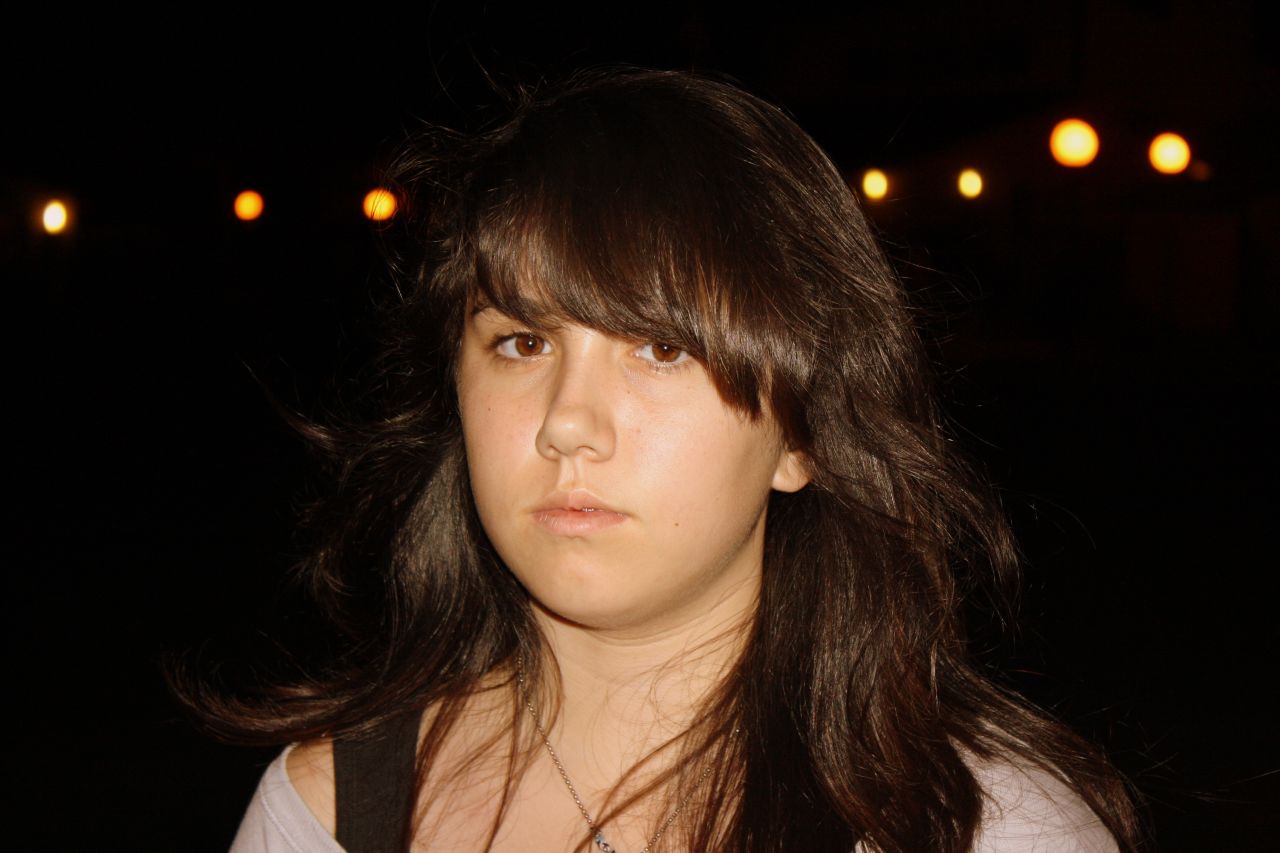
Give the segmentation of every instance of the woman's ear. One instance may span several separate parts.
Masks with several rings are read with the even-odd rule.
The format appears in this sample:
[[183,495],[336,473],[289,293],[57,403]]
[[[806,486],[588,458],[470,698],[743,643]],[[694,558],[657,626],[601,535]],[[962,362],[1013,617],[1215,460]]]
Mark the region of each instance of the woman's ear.
[[792,450],[781,453],[774,474],[772,482],[772,488],[779,491],[788,492],[797,492],[811,481],[809,458],[802,451]]

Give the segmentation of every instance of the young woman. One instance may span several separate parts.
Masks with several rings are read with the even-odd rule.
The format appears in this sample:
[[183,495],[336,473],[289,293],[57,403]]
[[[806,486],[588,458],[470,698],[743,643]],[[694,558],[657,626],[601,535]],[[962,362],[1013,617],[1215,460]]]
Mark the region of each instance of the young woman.
[[521,100],[509,121],[472,138],[432,130],[397,164],[417,250],[393,261],[402,284],[380,377],[382,416],[346,430],[312,430],[341,464],[335,491],[310,519],[322,537],[308,567],[314,590],[348,647],[305,679],[248,704],[193,697],[209,724],[228,736],[293,745],[265,773],[234,850],[918,851],[1135,849],[1135,821],[1122,783],[1089,746],[985,678],[969,663],[959,611],[972,589],[1004,586],[1014,574],[1014,550],[997,507],[949,448],[909,309],[844,180],[816,144],[779,110],[729,85],[678,72],[611,72],[580,76],[557,90]]

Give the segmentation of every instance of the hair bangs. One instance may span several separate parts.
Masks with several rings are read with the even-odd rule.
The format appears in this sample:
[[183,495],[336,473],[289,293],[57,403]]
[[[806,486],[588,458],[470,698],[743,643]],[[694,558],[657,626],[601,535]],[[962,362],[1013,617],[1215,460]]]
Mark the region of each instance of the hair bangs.
[[703,363],[726,402],[752,417],[759,416],[781,370],[795,364],[795,334],[777,285],[779,265],[767,224],[733,201],[745,190],[722,165],[695,156],[698,149],[714,150],[710,143],[678,145],[680,135],[690,136],[706,128],[661,127],[664,144],[656,144],[651,124],[595,114],[591,135],[555,127],[551,121],[526,121],[478,175],[483,206],[471,213],[475,273],[467,297],[471,307],[491,307],[537,330],[571,321],[618,337],[678,346]]

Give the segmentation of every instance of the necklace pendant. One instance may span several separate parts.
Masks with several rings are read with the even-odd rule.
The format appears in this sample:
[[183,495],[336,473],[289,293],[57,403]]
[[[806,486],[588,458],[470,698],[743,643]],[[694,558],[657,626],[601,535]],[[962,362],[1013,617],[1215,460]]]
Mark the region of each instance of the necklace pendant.
[[604,839],[602,832],[597,832],[594,838],[594,841],[597,847],[604,853],[616,853],[615,849]]

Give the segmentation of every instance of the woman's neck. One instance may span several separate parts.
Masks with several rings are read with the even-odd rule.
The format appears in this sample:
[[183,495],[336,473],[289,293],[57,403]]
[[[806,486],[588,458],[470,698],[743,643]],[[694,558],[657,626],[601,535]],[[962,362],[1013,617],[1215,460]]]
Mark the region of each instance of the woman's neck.
[[[560,675],[561,699],[554,723],[545,729],[577,785],[595,790],[609,790],[624,772],[653,751],[690,728],[705,700],[722,682],[740,656],[759,595],[759,578],[735,586],[711,609],[677,624],[666,624],[649,631],[633,625],[619,631],[571,624],[534,608]],[[650,768],[659,772],[677,758],[677,750]],[[539,717],[547,720],[549,708],[539,708]]]

